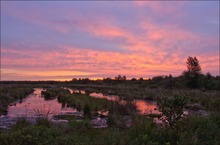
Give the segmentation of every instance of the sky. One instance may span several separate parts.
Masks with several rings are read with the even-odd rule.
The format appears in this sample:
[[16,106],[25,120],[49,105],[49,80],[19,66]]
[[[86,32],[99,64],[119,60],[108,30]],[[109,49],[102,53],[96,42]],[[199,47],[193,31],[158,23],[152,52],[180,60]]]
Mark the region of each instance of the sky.
[[112,1],[22,1],[1,1],[1,80],[70,80],[73,78],[89,78],[93,79],[98,78],[114,77],[118,75],[124,75],[128,78],[150,78],[154,76],[167,75],[179,76],[186,68],[186,61],[189,56],[195,57],[199,60],[203,73],[209,72],[213,75],[219,75],[219,1]]

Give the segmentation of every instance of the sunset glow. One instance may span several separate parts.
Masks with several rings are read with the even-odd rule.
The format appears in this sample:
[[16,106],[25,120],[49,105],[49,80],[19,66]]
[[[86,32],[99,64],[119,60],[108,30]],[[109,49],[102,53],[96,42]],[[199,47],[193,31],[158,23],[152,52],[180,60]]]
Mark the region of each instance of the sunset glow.
[[73,78],[95,78],[114,77],[120,74],[124,75],[128,78],[149,78],[160,75],[168,75],[179,76],[186,68],[186,60],[188,56],[196,56],[200,62],[203,73],[209,72],[213,75],[219,75],[219,1],[180,1],[168,1],[164,2],[142,1],[116,1],[112,2],[108,1],[87,1],[83,2],[77,1],[73,2],[67,1],[34,1],[29,2],[3,1],[1,4],[1,80],[70,80]]

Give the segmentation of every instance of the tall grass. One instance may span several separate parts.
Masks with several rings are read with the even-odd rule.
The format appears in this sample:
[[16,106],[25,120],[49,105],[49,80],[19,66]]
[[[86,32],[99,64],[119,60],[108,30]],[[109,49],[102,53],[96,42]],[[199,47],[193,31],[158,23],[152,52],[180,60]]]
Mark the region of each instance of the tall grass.
[[192,116],[192,117],[185,118],[176,125],[179,127],[173,128],[166,126],[155,125],[152,120],[144,116],[137,116],[134,118],[133,125],[129,128],[119,128],[115,126],[110,127],[101,129],[95,129],[90,126],[87,120],[81,122],[73,121],[69,122],[66,126],[60,126],[53,124],[47,120],[40,120],[36,125],[32,125],[27,123],[23,121],[18,122],[15,127],[6,132],[0,132],[0,145],[10,145],[14,144],[18,145],[33,144],[42,144],[49,145],[47,144],[64,145],[78,144],[93,145],[101,144],[110,145],[135,145],[144,145],[142,144],[151,145],[160,145],[167,144],[174,145],[178,144],[183,145],[189,144],[200,145],[220,145],[220,130],[219,126],[220,118],[218,114],[209,116],[205,117]]
[[50,106],[46,106],[44,103],[41,108],[39,108],[33,109],[34,114],[32,115],[46,118],[48,118],[50,114],[52,111],[51,107],[52,103],[50,104],[48,105]]

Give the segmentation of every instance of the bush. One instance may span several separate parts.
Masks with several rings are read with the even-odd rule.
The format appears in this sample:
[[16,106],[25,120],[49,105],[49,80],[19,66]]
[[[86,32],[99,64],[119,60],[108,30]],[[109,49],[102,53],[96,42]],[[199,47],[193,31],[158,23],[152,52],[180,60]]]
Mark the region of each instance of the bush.
[[160,119],[165,122],[169,122],[168,123],[171,127],[176,125],[178,122],[183,116],[183,109],[186,105],[188,101],[186,97],[180,95],[176,95],[173,97],[166,97],[164,96],[158,99],[157,101],[159,108],[163,115]]

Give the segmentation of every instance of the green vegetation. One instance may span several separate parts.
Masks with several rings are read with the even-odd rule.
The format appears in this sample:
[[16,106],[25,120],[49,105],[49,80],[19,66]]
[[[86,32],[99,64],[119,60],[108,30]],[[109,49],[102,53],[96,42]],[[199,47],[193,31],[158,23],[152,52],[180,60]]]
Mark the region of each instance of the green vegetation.
[[103,110],[107,111],[108,110],[110,114],[117,114],[128,115],[134,113],[136,108],[132,102],[124,104],[123,105],[116,101],[109,101],[105,99],[99,98],[94,98],[86,94],[77,93],[71,94],[66,93],[68,94],[59,95],[58,97],[58,101],[63,104],[63,106],[67,105],[73,108],[75,108],[79,111],[83,110],[84,114],[85,114],[89,116],[93,113],[93,115],[97,113],[97,111]]
[[77,109],[79,111],[83,110],[83,107],[85,110],[85,106],[88,106],[89,110],[94,111],[102,110],[103,109],[107,109],[107,105],[109,102],[107,100],[98,98],[93,98],[88,95],[84,94],[76,93],[75,94],[71,94],[59,95],[58,97],[58,101],[63,104]]
[[[144,144],[149,145],[160,145],[167,144],[174,145],[178,144],[183,145],[187,144],[204,145],[210,145],[208,144],[216,145],[220,144],[220,118],[219,111],[216,107],[218,107],[218,91],[188,90],[182,90],[146,89],[146,92],[152,95],[155,100],[158,100],[158,105],[164,107],[164,115],[169,118],[170,115],[177,115],[177,118],[170,117],[174,119],[170,121],[170,125],[157,125],[147,116],[141,116],[133,112],[135,108],[131,109],[133,104],[129,104],[122,105],[116,102],[111,102],[107,100],[98,98],[93,98],[86,94],[77,93],[73,94],[64,89],[60,89],[57,92],[54,88],[49,90],[57,96],[59,101],[69,106],[75,107],[84,112],[85,116],[89,118],[95,115],[96,110],[108,110],[109,112],[108,121],[109,127],[100,129],[94,129],[89,122],[89,120],[81,117],[81,121],[77,121],[78,118],[73,118],[72,116],[64,115],[63,116],[59,115],[60,118],[69,120],[69,123],[65,125],[54,124],[46,119],[37,120],[37,124],[33,125],[24,119],[17,122],[17,124],[12,127],[8,131],[0,132],[0,144],[5,145],[16,144],[20,145],[31,144],[46,144],[44,145],[53,144],[57,145],[74,144],[91,144],[89,145],[105,144],[109,145],[116,144],[122,145],[126,144],[131,145],[135,144],[140,145]],[[182,110],[186,104],[186,100],[192,103],[196,103],[200,102],[206,104],[210,104],[207,102],[211,102],[209,107],[207,105],[208,110],[216,112],[217,113],[212,113],[208,116],[192,116],[181,118]],[[123,92],[130,87],[123,86]],[[211,104],[216,104],[215,109]],[[133,100],[130,96],[127,100]],[[131,93],[129,91],[123,93]],[[119,91],[122,88],[118,87]],[[187,96],[187,100],[184,96]],[[160,117],[157,114],[156,117]]]
[[24,121],[25,120],[19,122],[9,131],[0,133],[0,144],[5,145],[15,144],[19,145],[34,144],[41,144],[46,145],[50,144],[61,145],[76,145],[81,144],[88,145],[103,145],[101,144],[112,145],[116,144],[123,145],[125,144],[130,145],[140,145],[144,144],[149,145],[161,145],[168,144],[173,145],[177,144],[184,145],[188,144],[203,145],[218,145],[220,142],[219,113],[218,115],[218,119],[212,119],[217,118],[215,113],[215,117],[192,117],[184,118],[182,121],[177,123],[177,127],[173,128],[166,126],[155,125],[152,120],[142,116],[137,116],[133,122],[134,125],[129,128],[125,129],[114,127],[116,126],[101,129],[97,129],[91,128],[89,124],[86,120],[81,122],[72,121],[65,126],[59,126],[48,121],[40,121],[35,125],[31,125]]
[[8,106],[9,105],[14,102],[16,101],[18,102],[22,102],[22,98],[23,99],[28,95],[33,92],[33,88],[24,84],[22,85],[18,85],[12,84],[14,85],[8,84],[1,84],[0,91],[0,115],[3,114],[7,114],[7,110]]
[[172,127],[178,123],[181,118],[183,118],[183,110],[187,103],[187,99],[184,96],[176,95],[173,97],[165,97],[163,96],[159,98],[157,102],[158,102],[159,109],[162,113],[163,116],[161,118],[164,122],[168,122],[171,127]]
[[57,86],[48,88],[44,91],[42,91],[42,95],[44,96],[45,100],[48,100],[53,99],[60,95],[67,94],[65,93],[70,93],[69,90],[64,89]]

